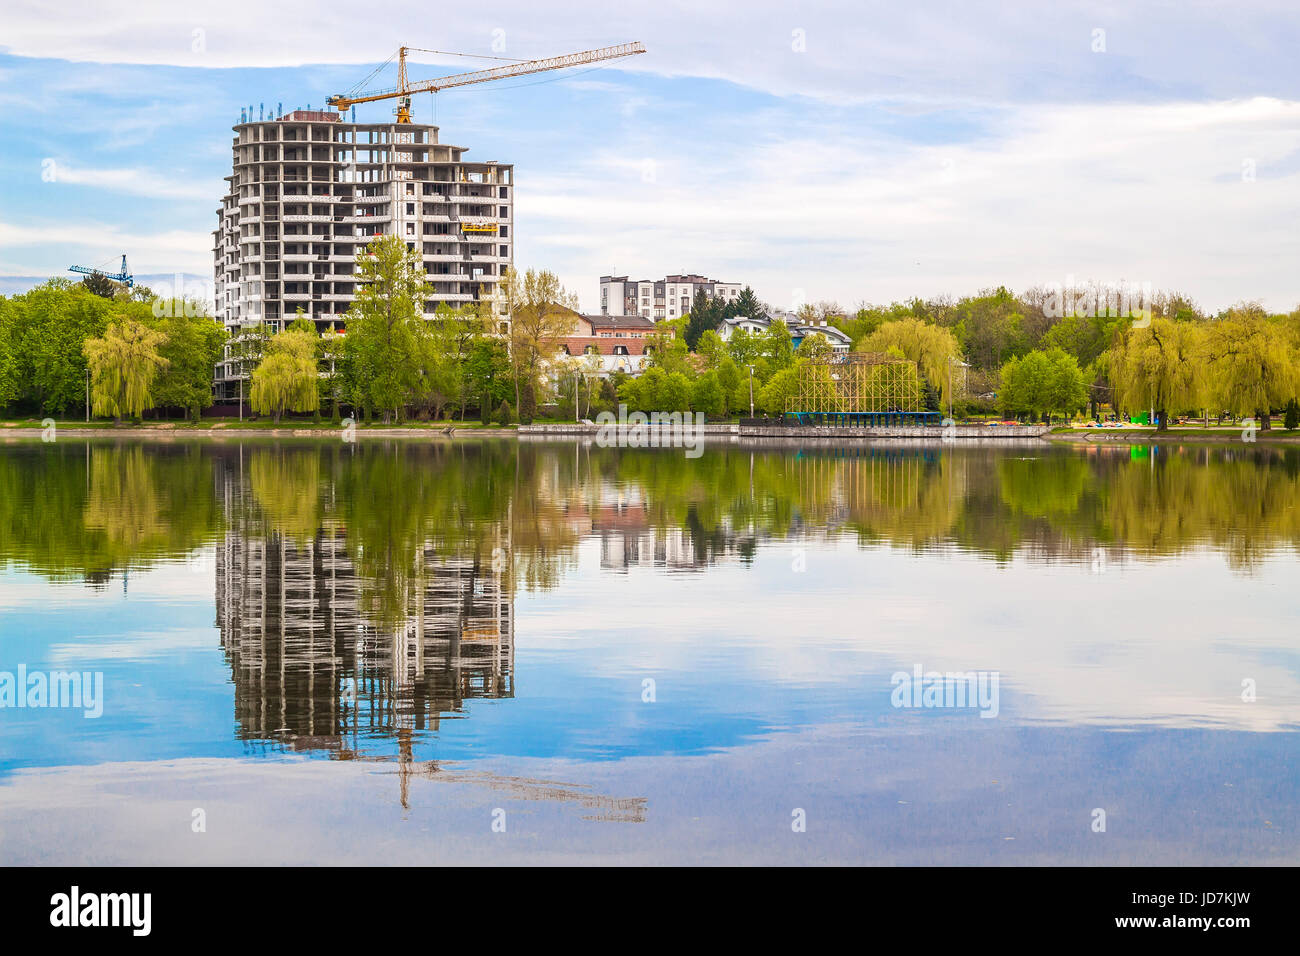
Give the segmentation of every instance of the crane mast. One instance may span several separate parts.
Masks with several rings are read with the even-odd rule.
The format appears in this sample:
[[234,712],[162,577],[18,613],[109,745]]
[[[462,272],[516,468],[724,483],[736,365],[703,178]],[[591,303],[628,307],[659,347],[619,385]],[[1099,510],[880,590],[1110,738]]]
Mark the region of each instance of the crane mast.
[[406,64],[407,47],[400,47],[398,53],[398,86],[393,89],[356,95],[338,94],[327,98],[327,105],[342,112],[358,104],[394,98],[398,100],[397,123],[411,123],[411,94],[426,92],[436,93],[441,90],[630,56],[646,52],[642,42],[634,42],[543,59],[524,61],[504,66],[437,78],[412,85],[408,82]]

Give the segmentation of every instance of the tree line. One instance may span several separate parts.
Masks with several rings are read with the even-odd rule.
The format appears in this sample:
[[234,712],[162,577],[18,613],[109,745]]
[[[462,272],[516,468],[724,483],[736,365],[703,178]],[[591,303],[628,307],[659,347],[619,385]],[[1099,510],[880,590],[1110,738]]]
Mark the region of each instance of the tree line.
[[[341,326],[321,333],[302,315],[278,333],[262,322],[238,328],[230,340],[200,303],[157,299],[145,288],[128,291],[94,276],[79,284],[55,278],[23,295],[0,299],[0,407],[11,413],[66,414],[84,403],[88,383],[95,414],[135,418],[153,409],[181,410],[195,418],[212,403],[212,367],[225,356],[247,380],[247,397],[255,412],[278,420],[287,413],[340,416],[345,408],[362,421],[479,416],[485,422],[532,422],[546,405],[560,418],[588,417],[621,404],[640,411],[695,411],[718,417],[791,411],[803,365],[824,357],[831,344],[816,332],[798,340],[780,319],[757,332],[723,326],[728,319],[772,314],[748,287],[730,303],[698,292],[689,315],[656,323],[642,375],[604,374],[597,356],[568,356],[558,347],[573,331],[577,300],[549,270],[505,271],[495,294],[455,309],[440,304],[435,322],[424,319],[423,303],[432,295],[419,257],[395,236],[378,237],[357,260],[358,293]],[[829,301],[806,305],[797,312],[804,323],[827,322],[849,335],[854,350],[902,357],[914,363],[926,410],[1050,421],[1057,415],[1152,412],[1162,429],[1176,416],[1253,417],[1266,429],[1281,411],[1289,428],[1300,423],[1300,310],[1278,315],[1248,301],[1210,315],[1181,293],[1147,295],[1141,309],[1097,286],[1063,290],[1032,289],[1018,295],[1000,287],[956,300],[943,298],[861,306],[851,316]]]
[[0,298],[0,408],[10,414],[67,415],[84,407],[88,390],[95,414],[134,418],[151,409],[169,409],[195,417],[212,404],[213,368],[221,356],[227,334],[213,319],[206,304],[179,298],[159,298],[143,285],[128,290],[100,276],[91,276],[83,283],[55,277],[23,294]]
[[1154,413],[1161,430],[1176,416],[1255,418],[1266,430],[1274,414],[1285,413],[1288,429],[1300,426],[1300,307],[1288,313],[1271,313],[1257,302],[1242,302],[1213,314],[1200,309],[1188,295],[1164,291],[1149,292],[1141,303],[1127,302],[1106,287],[1095,284],[1065,290],[1032,289],[1017,295],[1002,287],[956,300],[940,298],[861,307],[851,316],[842,314],[833,302],[807,308],[808,316],[826,316],[862,349],[880,330],[902,323],[920,323],[950,333],[968,380],[966,412],[1000,411],[1011,416],[1049,419],[1055,413],[1071,415],[1085,410],[1098,418],[1103,404],[1120,414]]

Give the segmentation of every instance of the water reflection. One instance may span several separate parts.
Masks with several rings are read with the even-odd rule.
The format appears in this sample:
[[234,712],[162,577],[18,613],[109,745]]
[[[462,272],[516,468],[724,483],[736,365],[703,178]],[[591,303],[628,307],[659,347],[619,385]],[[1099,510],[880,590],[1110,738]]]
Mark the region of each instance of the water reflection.
[[1247,573],[1277,548],[1300,548],[1300,450],[1289,448],[1188,447],[880,448],[851,449],[719,447],[696,461],[671,452],[603,449],[575,444],[484,443],[347,445],[61,444],[0,446],[0,561],[57,579],[105,580],[116,571],[171,562],[226,534],[279,539],[311,550],[319,535],[334,536],[352,563],[358,608],[371,620],[398,625],[412,616],[417,551],[426,544],[442,558],[490,568],[494,552],[510,586],[552,589],[574,562],[577,545],[587,536],[600,538],[607,567],[702,568],[717,560],[746,562],[764,539],[852,534],[862,544],[885,544],[915,551],[955,546],[1002,562],[1017,554],[1039,559],[1089,561],[1099,546],[1122,558],[1163,558],[1207,547],[1224,554],[1233,568]]
[[0,448],[0,563],[30,569],[58,581],[81,579],[92,585],[103,585],[116,570],[147,567],[179,558],[219,536],[224,521],[220,499],[214,493],[213,457],[200,445],[127,445],[64,443],[44,445],[18,444]]
[[[408,738],[437,733],[443,720],[464,716],[467,701],[511,699],[516,693],[516,593],[555,591],[577,567],[584,541],[597,547],[599,572],[627,574],[636,569],[699,573],[718,566],[750,567],[763,548],[891,547],[917,555],[961,552],[997,563],[1081,564],[1100,572],[1113,563],[1161,561],[1199,551],[1220,555],[1237,575],[1252,576],[1280,550],[1300,547],[1300,451],[1286,447],[865,447],[850,449],[724,446],[694,460],[671,451],[603,449],[578,442],[543,444],[469,441],[456,443],[30,444],[0,445],[0,561],[60,581],[79,580],[100,588],[115,574],[215,556],[215,616],[232,683],[236,738],[289,750],[318,751],[342,758],[407,751]],[[814,596],[827,587],[799,578],[799,588]]]
[[[104,669],[110,705],[102,717],[8,710],[0,727],[0,838],[22,829],[11,821],[65,809],[57,825],[158,830],[150,860],[182,853],[151,815],[160,790],[189,807],[200,777],[215,803],[238,791],[240,819],[261,813],[264,826],[242,848],[264,860],[319,859],[319,833],[350,831],[358,860],[409,859],[456,838],[466,853],[508,854],[503,840],[486,850],[464,834],[488,833],[482,809],[519,800],[554,827],[541,842],[560,852],[586,836],[581,819],[638,822],[606,839],[610,854],[637,847],[649,859],[735,859],[743,846],[758,860],[815,848],[826,859],[950,862],[954,836],[997,825],[971,859],[1149,860],[1149,846],[1113,833],[1104,850],[1060,823],[1102,787],[1149,814],[1131,830],[1191,859],[1294,858],[1296,783],[1288,767],[1297,696],[1294,632],[1300,454],[1294,448],[1174,447],[718,446],[693,461],[674,451],[460,440],[425,443],[0,443],[0,667]],[[916,665],[1001,672],[1004,697],[998,721],[890,707],[890,673]],[[816,836],[773,850],[789,807],[822,800]],[[401,841],[382,811],[440,824],[439,836]],[[96,794],[119,788],[140,796],[140,819],[118,819]],[[295,815],[266,817],[261,805],[275,792],[293,792]],[[19,858],[48,859],[47,851],[8,840]],[[659,701],[643,703],[643,678],[659,679]],[[881,842],[897,823],[918,843]],[[1215,813],[1227,823],[1212,833],[1196,828]],[[1259,689],[1257,701],[1240,696],[1243,678]]]

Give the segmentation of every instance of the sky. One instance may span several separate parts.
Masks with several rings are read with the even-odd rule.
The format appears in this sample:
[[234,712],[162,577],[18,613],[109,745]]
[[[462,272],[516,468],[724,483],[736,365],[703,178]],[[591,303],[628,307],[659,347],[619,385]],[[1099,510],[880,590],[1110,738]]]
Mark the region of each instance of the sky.
[[[469,147],[468,158],[516,164],[516,266],[551,269],[594,312],[604,273],[649,278],[690,271],[748,285],[778,309],[829,299],[848,309],[866,303],[1093,280],[1179,290],[1212,312],[1245,299],[1287,312],[1300,304],[1300,70],[1294,66],[1300,11],[1290,2],[1045,2],[781,3],[777,2],[521,3],[431,11],[427,4],[393,0],[369,15],[334,0],[264,4],[232,0],[179,4],[66,1],[54,17],[46,4],[7,0],[0,40],[0,101],[6,133],[0,148],[0,293],[18,291],[75,263],[106,268],[126,252],[133,272],[158,290],[175,274],[210,281],[212,237],[240,109],[321,107],[327,95],[352,88],[400,45],[479,55],[533,59],[640,39],[648,53],[613,62],[416,97],[415,120],[439,124],[441,141]],[[418,53],[409,71],[415,80],[492,65],[480,59]],[[379,121],[391,115],[391,103],[358,107],[358,120]]]

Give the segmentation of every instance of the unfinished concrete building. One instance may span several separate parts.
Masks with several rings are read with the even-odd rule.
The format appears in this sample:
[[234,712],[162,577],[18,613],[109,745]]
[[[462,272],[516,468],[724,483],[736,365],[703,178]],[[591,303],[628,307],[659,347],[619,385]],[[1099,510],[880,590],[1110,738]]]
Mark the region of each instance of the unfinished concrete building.
[[[278,118],[244,122],[234,126],[233,166],[214,235],[216,314],[234,337],[242,326],[261,322],[278,331],[303,313],[321,331],[345,328],[345,317],[356,293],[356,257],[375,236],[395,235],[420,254],[432,291],[423,308],[430,319],[441,302],[453,308],[492,299],[504,269],[513,263],[513,165],[490,162],[468,162],[465,147],[440,144],[436,125],[344,122],[335,112],[297,110]],[[229,351],[216,371],[217,399],[232,400],[238,393],[237,365]]]

